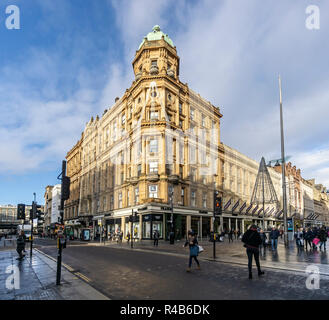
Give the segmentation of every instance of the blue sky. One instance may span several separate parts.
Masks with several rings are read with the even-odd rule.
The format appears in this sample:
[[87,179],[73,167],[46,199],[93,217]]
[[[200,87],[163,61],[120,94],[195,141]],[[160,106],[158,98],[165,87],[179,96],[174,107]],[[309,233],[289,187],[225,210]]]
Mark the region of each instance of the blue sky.
[[[58,183],[57,177],[67,151],[78,141],[87,121],[112,105],[116,96],[120,97],[131,84],[133,77],[131,62],[142,39],[156,23],[170,36],[177,48],[181,61],[180,79],[215,105],[219,105],[223,114],[221,137],[223,142],[257,160],[264,156],[267,160],[280,158],[278,87],[278,73],[282,75],[286,142],[286,152],[305,178],[316,178],[316,182],[329,186],[329,80],[328,75],[329,37],[329,3],[325,1],[273,1],[249,0],[226,1],[158,0],[119,1],[101,0],[1,0],[0,5],[0,155],[0,204],[30,203],[36,191],[38,203],[43,203],[44,186]],[[7,5],[16,5],[20,8],[21,30],[6,30],[5,23]],[[306,7],[311,4],[317,4],[320,9],[320,30],[309,30],[305,27]]]

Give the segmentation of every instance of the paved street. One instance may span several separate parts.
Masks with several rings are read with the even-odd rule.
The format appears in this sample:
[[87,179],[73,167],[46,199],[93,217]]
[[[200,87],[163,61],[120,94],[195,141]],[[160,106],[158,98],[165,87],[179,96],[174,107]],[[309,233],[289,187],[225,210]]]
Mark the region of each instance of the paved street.
[[[306,290],[305,282],[307,275],[301,267],[300,272],[283,270],[283,266],[291,260],[295,265],[297,260],[292,258],[297,252],[289,252],[282,256],[284,248],[280,247],[278,251],[278,257],[280,268],[264,268],[265,276],[259,279],[255,269],[253,281],[246,278],[248,274],[246,264],[246,260],[241,242],[233,244],[225,243],[218,244],[218,254],[222,249],[222,258],[226,251],[243,256],[235,258],[241,259],[232,264],[228,260],[226,263],[209,261],[207,255],[211,255],[207,246],[204,256],[200,255],[202,270],[198,271],[194,268],[191,273],[186,273],[187,259],[187,250],[182,248],[182,243],[171,247],[167,244],[160,244],[159,248],[155,249],[148,243],[136,245],[134,249],[130,249],[127,244],[118,245],[114,244],[104,246],[97,243],[69,245],[63,252],[63,262],[73,268],[75,272],[79,272],[88,277],[90,285],[112,299],[189,299],[193,300],[206,299],[328,299],[329,287],[329,276],[321,275],[320,290]],[[40,250],[51,256],[56,257],[56,249],[52,244],[53,240],[43,240],[37,241]],[[271,263],[272,255],[268,252],[268,260],[262,264]],[[328,268],[325,264],[323,273]]]
[[[15,250],[0,251],[0,300],[83,300],[91,300],[95,299],[100,300],[109,299],[87,284],[86,281],[82,280],[79,274],[74,274],[62,268],[61,286],[56,286],[56,272],[57,268],[56,263],[37,250],[33,250],[33,255],[31,260],[28,249],[25,257],[22,261],[16,260],[17,254]],[[15,274],[18,274],[16,285],[13,279]],[[7,280],[11,277],[11,281]]]

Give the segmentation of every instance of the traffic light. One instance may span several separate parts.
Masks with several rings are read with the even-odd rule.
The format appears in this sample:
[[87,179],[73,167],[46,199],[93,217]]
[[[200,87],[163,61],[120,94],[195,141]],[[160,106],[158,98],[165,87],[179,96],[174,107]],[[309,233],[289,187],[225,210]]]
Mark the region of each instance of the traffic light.
[[18,204],[17,211],[17,220],[25,220],[25,204]]
[[68,200],[70,196],[70,178],[66,176],[63,176],[62,181],[61,199],[64,200]]
[[221,196],[220,196],[218,191],[217,190],[214,194],[214,215],[221,215],[222,213],[222,200]]
[[33,201],[32,204],[32,209],[30,211],[30,219],[34,219],[38,218],[41,213],[41,210],[37,210],[41,208],[41,205],[37,205],[37,203]]

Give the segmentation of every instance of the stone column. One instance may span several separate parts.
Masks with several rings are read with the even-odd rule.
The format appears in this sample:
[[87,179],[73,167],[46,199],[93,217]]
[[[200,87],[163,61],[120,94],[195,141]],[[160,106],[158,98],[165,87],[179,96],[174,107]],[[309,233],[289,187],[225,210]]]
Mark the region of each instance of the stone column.
[[235,230],[239,229],[238,228],[238,220],[236,217],[235,222]]
[[230,232],[231,229],[231,218],[229,218],[229,225],[228,228]]
[[121,217],[121,230],[123,233],[124,236],[125,234],[125,217]]
[[242,226],[241,224],[242,231],[241,229],[242,234],[245,233],[245,225],[244,220],[246,219],[242,219]]
[[191,215],[187,215],[186,218],[186,234],[187,236],[188,232],[191,228]]

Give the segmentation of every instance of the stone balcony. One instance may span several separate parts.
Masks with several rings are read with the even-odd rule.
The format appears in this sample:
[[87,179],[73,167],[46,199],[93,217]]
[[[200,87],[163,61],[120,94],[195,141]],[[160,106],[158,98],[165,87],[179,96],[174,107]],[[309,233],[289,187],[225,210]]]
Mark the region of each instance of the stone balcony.
[[147,176],[147,180],[150,182],[155,182],[159,180],[159,174],[157,173],[149,173]]
[[168,176],[168,182],[176,184],[179,182],[179,175],[173,174],[169,175]]

